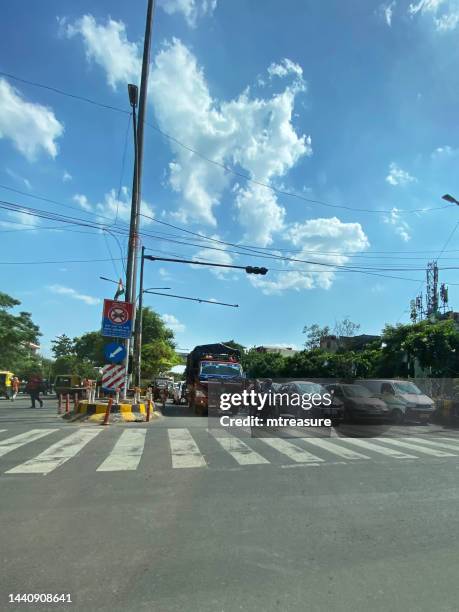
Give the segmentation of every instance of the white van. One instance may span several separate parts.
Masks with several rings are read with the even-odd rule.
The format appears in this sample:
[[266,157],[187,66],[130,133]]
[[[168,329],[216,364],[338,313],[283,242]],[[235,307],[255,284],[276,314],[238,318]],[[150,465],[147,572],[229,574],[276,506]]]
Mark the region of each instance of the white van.
[[426,422],[431,416],[435,409],[435,405],[433,400],[422,392],[413,382],[405,380],[389,379],[380,379],[374,380],[368,379],[355,381],[358,384],[364,386],[378,397],[384,400],[390,409],[392,418],[396,423],[401,423],[406,419],[414,419]]

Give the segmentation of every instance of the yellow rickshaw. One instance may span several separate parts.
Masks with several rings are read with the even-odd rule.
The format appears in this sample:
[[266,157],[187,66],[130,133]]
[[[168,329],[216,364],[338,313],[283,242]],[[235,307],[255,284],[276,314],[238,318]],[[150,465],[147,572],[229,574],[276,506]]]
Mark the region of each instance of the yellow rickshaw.
[[5,397],[6,399],[10,399],[12,395],[12,380],[14,373],[7,371],[0,371],[0,397]]

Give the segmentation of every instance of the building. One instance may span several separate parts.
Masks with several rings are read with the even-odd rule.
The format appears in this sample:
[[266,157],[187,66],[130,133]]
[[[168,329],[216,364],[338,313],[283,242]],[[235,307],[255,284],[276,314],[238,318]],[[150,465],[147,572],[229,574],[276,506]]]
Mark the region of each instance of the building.
[[292,356],[299,352],[299,351],[290,347],[271,345],[264,345],[256,347],[255,348],[256,351],[262,353],[276,353],[281,355],[285,357]]
[[324,336],[320,341],[320,349],[328,352],[335,353],[340,349],[351,351],[360,351],[365,349],[371,343],[378,340],[380,341],[381,337],[377,335],[362,334],[355,336],[343,336],[339,337],[335,335]]

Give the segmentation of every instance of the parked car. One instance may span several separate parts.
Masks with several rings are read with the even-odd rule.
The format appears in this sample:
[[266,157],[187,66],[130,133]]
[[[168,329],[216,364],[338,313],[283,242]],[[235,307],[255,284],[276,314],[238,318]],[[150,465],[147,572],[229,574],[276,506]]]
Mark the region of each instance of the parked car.
[[389,379],[373,380],[372,379],[355,381],[360,385],[365,387],[376,396],[384,400],[388,406],[392,420],[397,423],[402,423],[406,420],[415,420],[423,422],[427,422],[432,415],[435,409],[435,405],[434,401],[420,390],[413,382],[406,380]]
[[[290,400],[284,402],[281,397],[276,404],[277,414],[292,414],[298,418],[330,418],[335,422],[343,421],[344,413],[344,409],[343,402],[338,398],[332,396],[330,405],[326,400],[306,411],[302,406],[292,406]],[[325,387],[317,383],[309,381],[293,381],[291,382],[282,384],[276,393],[291,396],[295,394],[302,395],[311,394],[319,394],[323,397],[329,393]]]
[[326,385],[327,390],[333,392],[334,396],[343,402],[345,419],[351,421],[363,418],[366,419],[387,419],[390,414],[390,410],[387,404],[381,398],[377,397],[369,390],[365,387],[359,384],[347,384],[335,383]]

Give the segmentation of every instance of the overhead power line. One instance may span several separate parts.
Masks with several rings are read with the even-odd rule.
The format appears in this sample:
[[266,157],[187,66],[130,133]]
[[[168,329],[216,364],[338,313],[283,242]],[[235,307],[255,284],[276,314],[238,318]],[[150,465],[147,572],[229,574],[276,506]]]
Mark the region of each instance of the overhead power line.
[[[310,198],[297,193],[277,188],[256,178],[240,172],[228,165],[208,157],[199,151],[164,131],[156,125],[146,121],[144,123],[167,139],[211,164],[215,165],[228,172],[251,183],[261,186],[279,195],[298,199],[305,202],[327,207],[357,212],[380,214],[390,214],[395,209],[372,209],[355,207],[345,204],[340,204],[332,203],[322,200]],[[19,82],[40,88],[102,108],[125,114],[130,114],[129,110],[103,103],[87,97],[65,91],[59,88],[19,77],[10,73],[0,71],[0,75]],[[397,214],[412,214],[454,208],[455,204],[442,206],[417,209],[402,209],[396,208]]]

